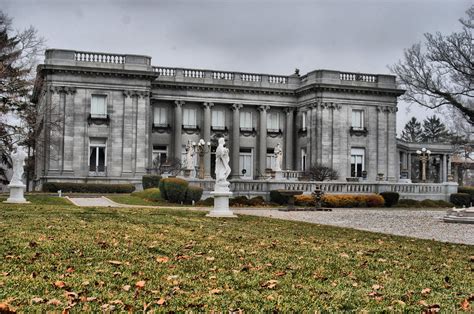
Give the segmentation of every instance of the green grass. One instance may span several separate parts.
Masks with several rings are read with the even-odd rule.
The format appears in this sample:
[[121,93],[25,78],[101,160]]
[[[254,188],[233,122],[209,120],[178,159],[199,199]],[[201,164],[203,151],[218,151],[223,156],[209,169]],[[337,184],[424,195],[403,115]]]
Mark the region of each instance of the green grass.
[[[61,198],[57,196],[53,196],[44,194],[31,194],[29,195],[25,195],[26,200],[32,203],[30,204],[26,204],[23,206],[34,205],[63,205],[72,206],[71,202],[64,198]],[[6,200],[7,200],[8,196],[4,195],[3,195],[1,196],[0,197],[0,203]]]
[[137,196],[127,195],[106,195],[107,198],[117,203],[129,205],[137,205],[154,206],[158,206],[161,204],[157,204],[160,202],[155,202],[144,199]]
[[[240,216],[236,219],[216,219],[205,217],[206,212],[141,208],[137,209],[85,208],[40,205],[26,206],[0,204],[0,303],[5,303],[22,312],[59,311],[69,306],[74,311],[99,311],[112,309],[142,311],[145,305],[147,310],[180,311],[187,309],[197,311],[225,311],[243,309],[249,311],[286,311],[319,310],[326,311],[361,310],[374,311],[386,310],[419,312],[438,304],[443,312],[460,311],[460,303],[474,292],[472,277],[474,247],[470,246],[392,236],[341,228],[247,216]],[[143,289],[134,287],[140,280],[145,282]],[[46,304],[57,299],[61,305]],[[427,293],[421,293],[426,288],[432,289]]]

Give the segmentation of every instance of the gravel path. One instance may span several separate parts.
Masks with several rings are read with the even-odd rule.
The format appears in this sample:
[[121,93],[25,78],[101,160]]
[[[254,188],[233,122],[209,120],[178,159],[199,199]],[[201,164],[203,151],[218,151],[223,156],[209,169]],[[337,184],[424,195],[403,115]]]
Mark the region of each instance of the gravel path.
[[276,210],[260,209],[250,209],[240,210],[234,210],[234,213],[275,218],[287,220],[302,221],[312,223],[345,227],[375,232],[426,239],[433,239],[437,241],[474,245],[474,224],[446,223],[439,219],[447,213],[445,211],[427,210],[386,210],[364,209],[335,209],[331,212],[313,212],[307,211],[285,212]]

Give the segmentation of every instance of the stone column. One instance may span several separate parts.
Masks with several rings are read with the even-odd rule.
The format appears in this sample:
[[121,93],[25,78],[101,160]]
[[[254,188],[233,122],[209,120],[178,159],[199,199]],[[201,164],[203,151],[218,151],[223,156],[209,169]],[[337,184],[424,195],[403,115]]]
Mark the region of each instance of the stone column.
[[447,156],[448,155],[444,154],[442,156],[442,165],[440,170],[442,171],[440,178],[441,178],[441,182],[447,182]]
[[182,144],[182,136],[181,132],[182,128],[182,106],[183,106],[185,102],[183,101],[177,100],[176,102],[175,100],[174,121],[174,157],[179,159],[181,162]]
[[67,88],[66,93],[65,99],[64,118],[64,124],[63,163],[63,172],[73,172],[73,162],[74,156],[73,152],[74,148],[74,96],[76,92],[76,88]]
[[266,167],[266,163],[267,143],[266,145],[267,137],[267,111],[270,107],[267,105],[261,105],[258,109],[260,113],[259,134],[259,151],[258,155],[259,157],[258,170],[260,174],[260,178],[264,176]]
[[447,176],[449,176],[452,174],[451,170],[452,172],[451,165],[451,161],[452,155],[448,155],[447,158]]
[[412,168],[412,155],[411,153],[407,153],[407,167],[408,175],[408,179],[411,179],[412,175],[411,176]]
[[240,110],[243,106],[240,104],[233,104],[232,107],[233,112],[232,123],[232,130],[231,135],[232,133],[231,152],[231,178],[240,178],[239,168],[240,142]]
[[135,171],[140,175],[146,174],[148,146],[147,129],[147,118],[149,115],[149,105],[147,105],[147,101],[149,96],[149,92],[139,92],[137,99],[137,116],[136,121],[137,121],[135,145],[136,149],[135,154]]
[[122,173],[129,175],[132,171],[132,158],[133,136],[133,93],[130,91],[124,91],[123,95],[124,97],[123,122],[123,138],[122,161]]
[[311,132],[310,141],[311,142],[310,146],[310,150],[308,152],[307,163],[307,169],[310,169],[311,166],[317,162],[318,162],[317,158],[319,153],[320,146],[320,125],[319,121],[320,113],[320,105],[316,103],[310,107],[311,109],[307,112],[311,112],[311,123],[310,128],[307,132]]
[[392,106],[387,108],[387,144],[386,142],[387,148],[387,178],[391,181],[395,181],[399,176],[399,166],[397,162],[396,136],[396,114],[397,110],[398,110],[396,106]]
[[285,149],[284,153],[285,163],[285,170],[294,170],[294,165],[293,158],[295,154],[294,151],[294,108],[285,108],[286,115],[285,142]]
[[[210,142],[211,136],[211,109],[214,105],[214,103],[209,102],[205,102],[204,105],[204,121],[203,138],[206,143]],[[204,166],[205,170],[204,174],[205,178],[209,178],[211,177],[210,173],[211,163],[211,152],[204,154]]]

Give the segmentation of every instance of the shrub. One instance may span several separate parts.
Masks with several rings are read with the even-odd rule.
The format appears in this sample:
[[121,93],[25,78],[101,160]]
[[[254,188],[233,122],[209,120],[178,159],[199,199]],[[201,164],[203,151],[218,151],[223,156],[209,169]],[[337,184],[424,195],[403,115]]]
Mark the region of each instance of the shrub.
[[187,188],[185,198],[185,203],[190,204],[194,203],[192,202],[194,201],[195,203],[199,201],[201,199],[203,192],[203,188],[193,185],[189,185]]
[[209,197],[209,198],[204,199],[206,200],[201,200],[196,203],[196,205],[201,206],[213,206],[214,204],[214,199],[213,197]]
[[161,176],[157,175],[144,175],[142,178],[142,185],[144,190],[151,188],[157,188],[159,187],[159,183],[161,179]]
[[322,199],[323,206],[328,207],[380,207],[384,205],[384,200],[382,196],[375,194],[363,194],[357,195],[359,194],[354,195],[346,194],[325,194]]
[[148,200],[155,202],[162,200],[161,194],[159,189],[157,188],[151,188],[141,191],[132,193],[132,196],[135,196],[143,199]]
[[397,204],[399,200],[399,193],[395,192],[383,192],[379,194],[384,198],[385,204],[386,207],[390,207]]
[[462,206],[469,207],[470,205],[471,197],[469,194],[465,193],[454,193],[450,195],[450,202],[454,204],[457,207],[464,207]]
[[419,202],[419,207],[428,208],[434,208],[439,207],[437,202],[433,200],[427,199],[426,199]]
[[86,183],[77,183],[55,182],[48,182],[43,184],[43,192],[56,192],[60,190],[65,193],[71,192],[74,193],[130,193],[135,190],[135,186],[132,184],[108,184]]
[[164,180],[166,179],[161,179],[159,182],[158,187],[161,193],[161,197],[166,200],[168,200],[168,199],[165,188],[165,182]]
[[276,203],[280,205],[288,204],[289,196],[287,196],[282,194],[277,190],[274,190],[270,191],[270,201]]
[[180,203],[185,201],[187,189],[189,184],[186,180],[178,178],[166,178],[159,181],[163,183],[164,191],[168,201],[175,203]]
[[238,196],[229,200],[229,205],[232,206],[245,206],[249,205],[249,201],[247,197],[245,196]]
[[313,195],[309,195],[301,194],[303,195],[299,195],[295,196],[295,205],[300,206],[314,206],[316,205],[313,197],[311,196]]
[[263,197],[261,196],[256,196],[248,200],[248,202],[247,202],[249,206],[262,206],[266,204],[266,203]]
[[466,186],[462,186],[464,187],[458,187],[458,193],[465,193],[470,195],[471,201],[472,202],[474,202],[474,187]]
[[412,207],[416,208],[419,207],[419,201],[411,199],[400,199],[397,204],[396,207],[401,207],[405,208]]

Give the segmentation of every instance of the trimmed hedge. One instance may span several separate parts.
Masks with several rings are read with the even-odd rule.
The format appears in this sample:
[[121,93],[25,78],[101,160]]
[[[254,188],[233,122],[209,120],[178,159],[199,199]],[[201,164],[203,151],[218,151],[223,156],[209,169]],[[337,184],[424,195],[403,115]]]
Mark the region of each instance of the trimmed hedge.
[[161,179],[159,182],[158,187],[161,193],[161,197],[166,200],[168,200],[168,198],[166,194],[165,185],[164,180],[166,179]]
[[193,185],[189,185],[187,188],[185,196],[185,202],[186,204],[190,204],[198,202],[201,198],[203,193],[203,188]]
[[86,183],[77,183],[55,182],[48,182],[43,184],[43,192],[56,192],[60,190],[64,193],[131,193],[135,190],[135,186],[132,184],[108,184]]
[[144,190],[151,188],[157,188],[159,187],[159,183],[161,179],[161,176],[157,175],[144,175],[142,178],[142,185]]
[[453,204],[449,202],[447,202],[443,200],[433,200],[427,199],[420,201],[415,200],[411,199],[400,199],[398,203],[395,207],[400,208],[452,208]]
[[465,193],[470,195],[471,201],[473,204],[474,202],[474,187],[468,186],[461,186],[463,187],[458,187],[458,193]]
[[384,206],[384,199],[381,195],[375,194],[357,194],[353,195],[349,194],[325,194],[322,199],[322,203],[324,207],[376,207],[380,207]]
[[460,207],[464,207],[462,206],[468,207],[470,206],[471,200],[471,195],[466,193],[454,193],[450,195],[450,202],[454,204],[455,206]]
[[383,192],[379,194],[384,198],[385,204],[386,207],[390,207],[397,204],[399,200],[400,195],[396,192]]
[[189,182],[183,179],[177,178],[165,178],[160,181],[160,183],[163,182],[163,189],[160,189],[160,191],[165,191],[164,195],[168,201],[174,203],[178,203],[185,202],[186,196],[186,192],[188,188]]
[[196,205],[201,206],[213,206],[214,204],[214,199],[213,197],[209,197],[209,198],[204,199],[206,200],[201,200],[196,203]]
[[237,196],[235,197],[230,199],[229,201],[229,205],[232,206],[245,206],[249,205],[249,201],[247,197],[245,196]]
[[295,198],[295,205],[299,206],[303,206],[308,207],[316,206],[316,203],[312,195],[308,194],[303,194],[301,195],[296,195]]
[[133,196],[139,197],[143,199],[152,201],[154,202],[162,200],[161,194],[159,189],[157,188],[151,188],[141,191],[132,193],[132,197]]
[[277,190],[271,190],[270,193],[270,201],[276,203],[280,205],[288,204],[289,196],[287,196],[282,194]]

